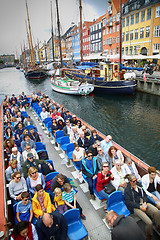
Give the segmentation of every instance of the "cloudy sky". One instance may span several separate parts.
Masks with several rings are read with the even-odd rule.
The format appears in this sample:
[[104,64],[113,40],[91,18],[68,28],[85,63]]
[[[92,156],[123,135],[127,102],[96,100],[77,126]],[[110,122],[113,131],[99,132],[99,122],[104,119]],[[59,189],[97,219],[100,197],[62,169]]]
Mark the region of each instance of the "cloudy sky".
[[[21,50],[21,45],[24,45],[24,42],[27,43],[26,29],[25,25],[26,15],[25,0],[0,0],[0,55],[3,54],[19,54]],[[43,42],[45,40],[47,41],[51,35],[51,9],[50,5],[51,0],[27,0],[28,4],[29,14],[30,19],[33,42],[34,45],[39,41]],[[60,16],[61,28],[62,34],[70,27],[72,22],[77,23],[79,22],[79,0],[58,0],[59,4],[59,12]],[[91,21],[97,18],[106,13],[107,7],[107,0],[82,0],[83,17],[83,21]],[[57,27],[56,20],[55,0],[52,0],[53,14],[53,21],[55,32]]]

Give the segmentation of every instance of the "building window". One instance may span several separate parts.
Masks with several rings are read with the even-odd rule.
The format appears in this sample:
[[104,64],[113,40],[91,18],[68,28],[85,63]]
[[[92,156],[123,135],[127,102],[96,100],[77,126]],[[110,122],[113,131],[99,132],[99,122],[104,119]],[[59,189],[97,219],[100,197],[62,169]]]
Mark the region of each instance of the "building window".
[[134,23],[134,15],[131,15],[131,25],[135,24]]
[[124,55],[124,47],[122,47],[122,55]]
[[147,26],[146,29],[146,38],[150,36],[150,26]]
[[110,35],[112,32],[112,28],[110,28]]
[[117,32],[119,32],[119,25],[117,25]]
[[122,27],[125,27],[125,18],[123,18],[122,21]]
[[115,42],[115,36],[113,39],[113,45]]
[[103,45],[105,45],[105,39],[103,42]]
[[158,42],[157,44],[153,44],[153,51],[159,53],[160,44]]
[[129,15],[126,19],[126,26],[129,26]]
[[139,23],[139,13],[136,13],[136,18],[135,22],[136,24]]
[[113,18],[113,22],[117,21],[116,20],[116,15],[114,15]]
[[130,40],[133,40],[133,30],[131,30],[130,33]]
[[109,20],[108,22],[108,17],[106,20],[106,24],[108,24]]
[[112,23],[112,17],[110,17],[110,23]]
[[96,39],[98,39],[98,33],[96,33]]
[[149,9],[147,9],[147,20],[150,20],[151,18],[151,8]]
[[108,27],[106,33],[107,35],[109,32]]
[[128,55],[128,47],[126,47],[125,50],[126,55]]
[[102,35],[100,31],[99,33],[99,38],[101,38],[101,34]]
[[133,46],[130,46],[130,55],[133,55]]
[[144,22],[145,20],[145,11],[142,11],[141,14],[141,22]]
[[129,41],[129,31],[127,31],[126,34],[126,41]]
[[138,39],[138,29],[135,29],[135,39]]
[[122,42],[124,42],[125,34],[123,31],[122,36]]
[[155,37],[160,37],[160,25],[156,26],[155,25],[154,36]]
[[103,30],[103,35],[105,35],[105,30]]
[[120,19],[120,13],[118,11],[117,16],[117,21],[121,20]]
[[116,54],[119,54],[119,48],[117,46],[116,50]]
[[141,28],[140,31],[140,38],[144,38],[144,28]]
[[134,55],[137,55],[137,48],[138,47],[134,46]]
[[115,31],[115,25],[113,28],[113,34]]
[[159,5],[156,9],[156,18],[159,17],[160,17],[160,7]]
[[110,49],[110,55],[112,55],[112,49]]
[[115,49],[113,49],[113,55],[115,55]]
[[103,26],[105,26],[105,19],[103,19]]
[[119,43],[119,37],[117,37],[117,43]]

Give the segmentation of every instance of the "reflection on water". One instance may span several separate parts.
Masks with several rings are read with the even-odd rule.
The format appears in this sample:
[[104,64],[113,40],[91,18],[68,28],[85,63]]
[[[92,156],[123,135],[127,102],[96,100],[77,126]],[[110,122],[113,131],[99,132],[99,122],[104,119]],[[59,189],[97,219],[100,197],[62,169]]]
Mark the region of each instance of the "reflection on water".
[[34,91],[38,92],[40,90],[60,104],[64,104],[66,108],[73,112],[99,130],[105,134],[111,134],[114,140],[129,151],[151,165],[153,165],[160,169],[159,157],[160,153],[160,97],[138,92],[133,96],[113,96],[97,95],[79,97],[81,96],[73,96],[56,93],[51,88],[49,78],[44,80],[40,83],[36,83],[32,81],[26,80],[23,73],[13,68],[9,68],[0,70],[0,85],[1,83],[0,97],[4,94],[12,95],[10,94],[14,93],[17,95],[24,91],[27,95]]

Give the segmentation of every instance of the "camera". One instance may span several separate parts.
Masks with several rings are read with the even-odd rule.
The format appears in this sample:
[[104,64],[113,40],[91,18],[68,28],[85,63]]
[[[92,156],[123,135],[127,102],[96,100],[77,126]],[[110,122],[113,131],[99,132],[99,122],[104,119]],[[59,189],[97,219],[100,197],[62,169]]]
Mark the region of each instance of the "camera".
[[107,177],[111,176],[111,173],[109,173],[105,176]]

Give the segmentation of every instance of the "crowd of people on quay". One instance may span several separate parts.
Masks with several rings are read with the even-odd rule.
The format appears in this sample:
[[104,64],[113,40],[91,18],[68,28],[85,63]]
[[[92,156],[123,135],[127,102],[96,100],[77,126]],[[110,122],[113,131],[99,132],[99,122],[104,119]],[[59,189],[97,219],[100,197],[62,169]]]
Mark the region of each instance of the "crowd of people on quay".
[[50,182],[46,182],[46,175],[54,171],[54,165],[50,163],[49,159],[42,159],[36,148],[36,144],[42,141],[42,137],[38,132],[33,119],[27,114],[26,109],[37,103],[41,109],[40,116],[42,123],[49,117],[51,120],[51,133],[55,137],[57,131],[62,130],[64,135],[69,137],[70,143],[74,143],[73,160],[74,165],[78,169],[80,178],[87,182],[91,200],[95,201],[96,198],[94,186],[96,186],[97,193],[100,198],[106,201],[105,210],[107,213],[106,218],[111,227],[113,227],[112,235],[112,239],[125,239],[123,234],[127,232],[134,226],[135,232],[132,238],[146,239],[134,220],[130,217],[119,216],[115,211],[107,212],[107,201],[110,194],[117,190],[122,191],[128,210],[138,216],[146,225],[146,235],[148,240],[153,236],[153,218],[158,231],[160,231],[160,194],[157,189],[158,184],[160,184],[160,178],[157,173],[155,167],[148,167],[148,173],[141,177],[138,172],[135,163],[129,158],[124,156],[122,152],[114,146],[111,134],[104,139],[100,137],[95,129],[91,130],[78,119],[76,115],[71,115],[69,111],[64,108],[63,103],[61,107],[40,92],[34,93],[29,98],[23,93],[16,98],[13,93],[12,98],[5,97],[3,106],[4,118],[4,146],[5,156],[8,160],[8,165],[5,171],[8,185],[9,195],[15,210],[15,226],[11,239],[50,239],[53,235],[55,240],[63,240],[68,239],[67,234],[67,223],[63,215],[67,210],[78,208],[82,219],[85,220],[87,216],[83,215],[83,210],[76,198],[77,191],[69,178],[63,173],[58,173]]

